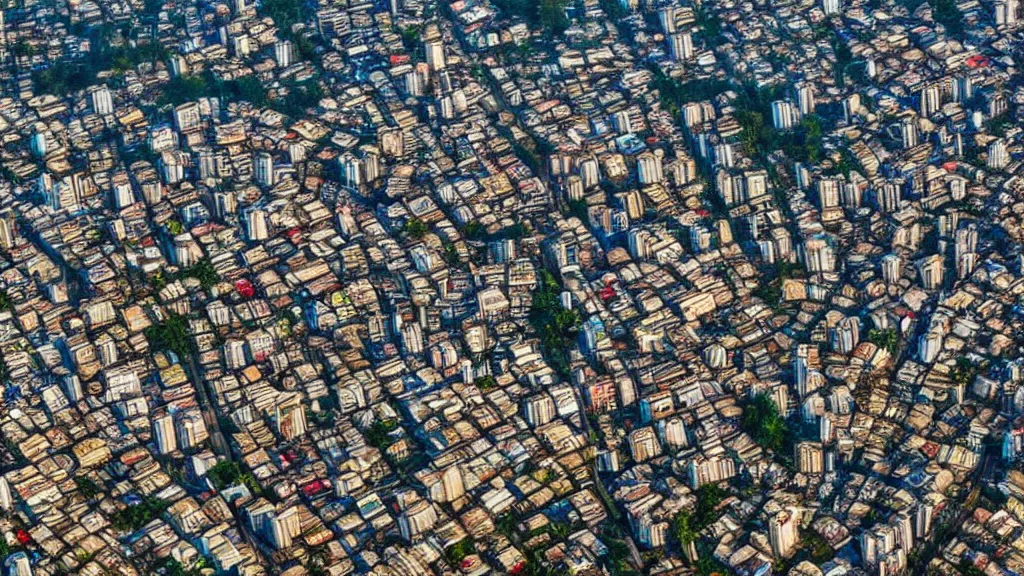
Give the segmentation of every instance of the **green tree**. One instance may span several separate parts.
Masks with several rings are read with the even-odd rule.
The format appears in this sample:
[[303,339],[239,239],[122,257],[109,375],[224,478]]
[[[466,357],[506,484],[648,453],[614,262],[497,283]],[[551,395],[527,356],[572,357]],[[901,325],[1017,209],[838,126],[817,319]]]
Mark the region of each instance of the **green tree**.
[[292,28],[295,24],[303,21],[303,3],[299,0],[264,0],[260,11],[263,16],[270,16],[284,37],[292,37]]
[[868,332],[868,341],[881,348],[885,349],[891,353],[895,353],[899,343],[899,337],[896,329],[879,330],[873,329]]
[[959,36],[964,32],[963,15],[959,9],[955,0],[933,0],[931,4],[935,21],[943,25],[946,29],[948,34],[955,36]]
[[147,495],[141,502],[121,508],[112,515],[111,524],[116,530],[133,532],[141,528],[166,511],[170,504],[167,502]]
[[85,476],[77,476],[74,480],[77,489],[81,492],[82,496],[88,500],[90,500],[102,492],[102,488],[92,480]]
[[479,377],[474,380],[474,384],[480,389],[484,391],[491,389],[497,385],[497,383],[494,377],[489,375]]
[[202,288],[207,290],[220,282],[220,276],[211,262],[208,258],[202,258],[192,266],[185,268],[182,272],[182,276],[195,278],[199,281]]
[[151,347],[159,351],[171,351],[181,358],[187,357],[194,349],[194,343],[189,334],[190,329],[186,318],[174,312],[169,312],[164,321],[147,328],[144,333]]
[[472,538],[466,537],[445,549],[445,557],[451,565],[456,566],[466,557],[476,553],[475,543]]
[[207,470],[206,476],[217,490],[221,490],[237,483],[242,473],[241,469],[237,463],[229,460],[223,460]]
[[404,230],[405,234],[411,238],[418,240],[422,239],[427,233],[429,229],[426,223],[417,218],[412,218],[406,222]]
[[782,450],[786,444],[789,433],[788,427],[780,413],[775,402],[768,393],[762,392],[743,404],[743,413],[740,424],[742,429],[752,436],[762,447],[778,452]]
[[184,225],[180,221],[173,219],[167,221],[165,225],[169,234],[172,236],[177,236],[181,234],[185,231]]
[[377,448],[382,451],[386,450],[393,442],[390,434],[399,427],[398,420],[389,419],[375,421],[365,433],[368,444]]
[[959,385],[967,385],[971,383],[976,375],[980,372],[980,367],[965,356],[959,356],[956,360],[951,375],[954,382]]
[[563,33],[569,26],[569,21],[565,11],[568,0],[539,0],[537,8],[539,22],[549,35],[558,35]]

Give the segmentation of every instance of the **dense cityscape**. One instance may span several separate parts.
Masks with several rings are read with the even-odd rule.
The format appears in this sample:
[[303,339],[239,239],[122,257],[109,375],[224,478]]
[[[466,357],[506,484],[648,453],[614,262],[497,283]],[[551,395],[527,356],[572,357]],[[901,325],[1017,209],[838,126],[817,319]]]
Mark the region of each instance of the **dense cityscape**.
[[384,0],[6,0],[0,12],[0,564],[5,576],[338,576],[351,575],[1010,576],[1024,574],[1024,86],[1024,13],[1020,0]]

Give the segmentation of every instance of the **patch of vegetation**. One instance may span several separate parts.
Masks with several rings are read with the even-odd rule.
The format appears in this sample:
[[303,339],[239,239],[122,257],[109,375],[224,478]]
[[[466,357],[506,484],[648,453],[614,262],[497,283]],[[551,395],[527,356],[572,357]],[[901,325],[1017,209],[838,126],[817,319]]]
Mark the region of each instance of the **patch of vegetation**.
[[1007,112],[992,118],[987,121],[985,125],[987,132],[992,135],[1001,138],[1006,136],[1006,131],[1014,126],[1014,121],[1010,113]]
[[421,39],[421,25],[413,24],[406,28],[400,30],[400,34],[405,50],[411,53],[415,53],[419,50]]
[[183,316],[173,312],[169,312],[163,323],[153,325],[147,328],[144,333],[151,347],[158,351],[171,351],[181,358],[187,357],[194,349],[194,344],[189,334],[188,320]]
[[184,268],[179,274],[180,277],[189,277],[197,279],[204,290],[208,289],[220,282],[220,277],[216,270],[208,258],[202,258],[191,266]]
[[763,156],[779,149],[795,161],[807,163],[817,163],[824,158],[825,152],[823,142],[824,130],[822,118],[814,114],[807,114],[794,129],[784,131],[776,130],[771,123],[771,102],[785,98],[780,87],[766,87],[758,89],[751,86],[746,86],[737,100],[737,120],[742,128],[742,144],[747,154]]
[[292,118],[298,118],[304,116],[308,109],[317,107],[320,101],[324,96],[323,91],[318,82],[312,82],[303,84],[294,84],[290,86],[286,95],[282,98],[274,101],[273,105],[274,109],[283,114]]
[[751,291],[752,295],[762,300],[765,304],[777,311],[782,303],[783,296],[782,287],[782,282],[788,278],[801,277],[805,275],[803,268],[797,264],[786,261],[779,261],[775,263],[774,272],[769,278],[764,280],[760,285]]
[[292,36],[292,26],[303,21],[303,15],[304,3],[300,0],[263,0],[260,11],[261,15],[271,17],[278,28],[282,37],[289,38]]
[[487,376],[482,376],[475,379],[474,383],[479,389],[484,391],[489,390],[498,385],[494,377],[490,375],[485,375]]
[[980,569],[976,566],[967,558],[962,558],[957,567],[962,576],[985,576],[986,572]]
[[417,240],[421,239],[428,233],[429,229],[426,223],[417,218],[412,218],[405,223],[404,232],[410,238]]
[[600,7],[611,20],[616,22],[624,18],[629,15],[627,11],[623,6],[622,3],[617,0],[599,0]]
[[170,105],[175,106],[205,97],[217,97],[223,102],[248,102],[258,107],[266,107],[270,102],[266,90],[258,78],[251,75],[225,81],[217,78],[211,73],[205,73],[201,75],[191,75],[174,77],[163,89],[163,93],[158,100],[158,105]]
[[12,47],[12,53],[17,57],[30,57],[36,54],[35,47],[27,42],[24,38],[20,38]]
[[139,503],[122,508],[113,514],[111,520],[112,526],[119,531],[129,531],[133,532],[141,528],[162,514],[171,505],[167,502],[153,497],[147,496]]
[[945,27],[948,35],[957,36],[961,35],[964,31],[963,13],[959,10],[956,0],[934,0],[929,3],[931,4],[934,20]]
[[220,277],[215,268],[208,258],[202,258],[193,265],[183,268],[176,273],[171,273],[159,270],[152,276],[149,279],[150,286],[155,290],[162,290],[167,284],[176,280],[187,278],[194,278],[199,281],[201,287],[206,291],[221,281]]
[[839,156],[838,160],[832,158],[832,165],[822,171],[827,176],[835,176],[841,174],[848,177],[856,168],[856,161],[850,151],[846,149],[839,150]]
[[458,267],[461,263],[458,251],[454,243],[447,241],[443,241],[443,251],[442,256],[446,264],[453,267]]
[[561,286],[554,276],[546,270],[542,270],[540,286],[534,293],[529,317],[531,322],[540,335],[542,345],[553,367],[565,376],[569,371],[568,352],[581,320],[579,315],[575,310],[563,308],[560,301]]
[[618,538],[605,535],[602,539],[609,551],[608,558],[608,566],[609,570],[613,576],[633,576],[638,574],[629,563],[630,551],[628,546],[623,539]]
[[727,493],[718,484],[706,484],[696,489],[696,505],[694,510],[682,510],[673,518],[671,532],[677,543],[685,548],[698,539],[699,533],[716,521],[718,517],[716,509],[723,500],[727,497]]
[[751,399],[743,403],[743,413],[740,423],[741,428],[753,437],[758,444],[777,453],[781,452],[785,446],[790,433],[789,428],[775,402],[768,393],[763,392],[756,395]]
[[831,44],[835,55],[836,60],[834,72],[836,84],[842,89],[845,85],[845,73],[848,66],[853,63],[853,56],[851,51],[844,41],[832,34]]
[[377,448],[382,451],[386,450],[393,442],[390,434],[399,427],[399,422],[394,419],[387,419],[385,420],[379,420],[373,423],[365,433],[368,444]]
[[463,226],[462,233],[468,240],[481,241],[487,237],[487,233],[483,226],[479,222],[474,220],[469,222]]
[[667,75],[659,68],[652,68],[653,77],[649,89],[658,91],[662,107],[676,117],[680,114],[683,106],[689,103],[710,100],[731,89],[732,85],[728,82],[723,80],[694,80],[682,82]]
[[242,471],[239,465],[235,462],[227,460],[222,460],[206,471],[206,476],[218,491],[238,483],[239,479],[242,475]]
[[976,375],[980,373],[981,367],[977,364],[973,362],[966,356],[960,356],[955,360],[955,365],[951,373],[951,377],[954,382],[959,385],[969,385],[974,379]]
[[466,557],[476,553],[475,543],[471,537],[467,537],[445,549],[445,556],[449,564],[457,567],[462,560]]
[[191,568],[186,568],[182,563],[169,556],[151,565],[151,573],[156,574],[161,572],[167,576],[203,576],[203,569],[209,566],[208,561],[204,558],[198,559]]
[[[36,90],[41,93],[47,93],[62,97],[82,90],[96,83],[97,74],[109,70],[119,75],[143,63],[166,60],[170,54],[161,44],[149,41],[130,43],[126,40],[115,41],[119,32],[114,26],[104,25],[80,31],[89,38],[94,50],[85,57],[78,60],[52,63],[48,68],[34,71],[32,77]],[[122,37],[127,38],[130,34],[129,30],[120,31]]]
[[495,4],[504,12],[511,15],[517,15],[525,18],[530,25],[542,27],[548,35],[553,37],[561,34],[569,27],[569,21],[565,11],[569,0],[496,0]]
[[879,330],[873,329],[868,332],[868,341],[881,348],[885,349],[892,354],[896,352],[899,342],[899,336],[896,330],[891,328],[884,330]]
[[74,482],[77,488],[84,498],[90,500],[104,491],[96,482],[85,476],[79,476],[74,478]]
[[801,541],[805,549],[809,552],[811,561],[817,565],[820,565],[834,558],[835,552],[825,539],[813,530],[805,530],[801,532]]
[[781,285],[778,281],[773,280],[762,283],[751,291],[751,295],[756,297],[763,301],[768,306],[774,309],[777,309],[782,300],[783,296]]
[[701,31],[706,41],[712,46],[718,45],[717,39],[721,36],[722,30],[721,23],[717,15],[706,6],[701,4],[695,13],[695,24]]

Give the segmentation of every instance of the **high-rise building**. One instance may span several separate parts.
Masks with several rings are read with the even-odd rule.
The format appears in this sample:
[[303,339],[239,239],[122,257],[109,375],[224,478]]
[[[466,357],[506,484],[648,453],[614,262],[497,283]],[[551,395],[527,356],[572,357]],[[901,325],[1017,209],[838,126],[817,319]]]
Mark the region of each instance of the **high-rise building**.
[[524,402],[524,416],[527,422],[535,427],[551,422],[556,416],[556,408],[553,400],[550,395],[543,393],[527,398]]
[[885,282],[889,284],[895,284],[901,276],[902,272],[902,260],[899,255],[891,253],[884,256],[881,260],[881,267],[882,277]]
[[673,6],[668,6],[660,9],[658,15],[662,30],[665,35],[671,35],[677,31],[677,21],[676,17],[677,13],[677,7]]
[[927,290],[935,290],[943,285],[944,277],[944,260],[942,256],[937,254],[933,254],[918,261],[917,266],[920,279],[923,288]]
[[76,403],[82,400],[83,396],[83,391],[79,377],[75,374],[68,374],[62,378],[63,387],[62,387],[68,399],[71,403]]
[[15,246],[17,242],[17,230],[15,218],[13,212],[6,212],[0,216],[0,247],[8,251]]
[[266,211],[261,208],[254,207],[245,211],[243,218],[245,222],[246,236],[250,241],[258,242],[269,238],[269,225]]
[[642,462],[661,455],[661,448],[653,427],[647,426],[632,431],[628,437],[628,442],[631,453],[635,462]]
[[920,113],[922,117],[929,118],[937,112],[938,112],[942,105],[941,98],[941,90],[939,84],[934,83],[926,85],[922,89],[919,97],[920,105]]
[[30,142],[30,148],[34,156],[38,158],[44,158],[49,150],[49,140],[45,132],[41,131],[37,131],[32,136]]
[[778,130],[789,130],[795,126],[800,122],[801,118],[800,110],[791,102],[787,100],[772,101],[771,105],[773,126]]
[[307,429],[307,423],[305,413],[305,408],[299,400],[298,396],[282,404],[278,404],[275,409],[275,420],[279,434],[288,442],[305,434]]
[[916,119],[912,118],[904,118],[901,123],[900,126],[901,139],[903,148],[907,149],[915,147],[919,144],[918,128]]
[[178,132],[187,133],[200,129],[202,124],[202,116],[199,104],[195,102],[188,102],[175,107],[173,115],[175,126]]
[[842,354],[851,354],[859,343],[860,333],[860,319],[856,316],[849,316],[838,322],[833,331],[832,346],[834,350]]
[[363,163],[361,159],[349,153],[340,156],[338,160],[341,170],[341,178],[344,183],[351,187],[359,187],[363,182]]
[[702,455],[694,458],[690,461],[688,473],[691,487],[696,489],[705,484],[720,482],[736,476],[737,472],[735,461],[730,457],[722,455],[706,456]]
[[884,213],[892,213],[899,209],[902,202],[902,187],[903,183],[900,181],[887,181],[881,183],[875,187],[874,192],[875,203],[879,210]]
[[834,250],[826,238],[818,236],[808,239],[804,244],[804,258],[806,267],[809,272],[818,273],[831,272],[835,270],[836,260]]
[[168,454],[177,450],[177,440],[175,430],[174,418],[172,414],[168,413],[153,419],[153,435],[157,448],[158,454]]
[[661,432],[661,435],[665,444],[672,449],[687,447],[689,443],[685,424],[682,418],[674,416],[663,420],[659,420],[657,424]]
[[266,187],[271,187],[276,183],[274,162],[271,154],[264,152],[260,152],[256,154],[254,164],[254,177],[257,184]]
[[0,509],[6,512],[11,510],[13,507],[13,495],[8,480],[4,477],[0,475]]
[[810,376],[820,368],[819,351],[816,345],[809,344],[798,344],[793,357],[793,371],[798,394],[800,398],[804,398],[816,389],[809,386]]
[[668,36],[669,51],[672,58],[677,61],[690,61],[694,56],[694,47],[691,33],[687,31],[674,33]]
[[841,0],[822,0],[822,9],[823,13],[827,16],[838,15],[841,11]]
[[274,44],[274,53],[275,61],[279,68],[287,68],[293,63],[294,59],[293,53],[294,49],[291,40],[280,40]]
[[424,42],[424,49],[426,57],[426,62],[432,71],[438,71],[446,68],[444,43],[437,39]]
[[804,82],[800,82],[795,85],[795,92],[797,104],[799,111],[802,115],[806,115],[813,114],[815,110],[815,97],[813,84]]
[[794,553],[799,542],[799,527],[797,514],[792,510],[782,510],[769,519],[769,540],[773,552],[777,557],[788,558]]
[[105,85],[101,87],[91,90],[89,94],[91,107],[94,113],[101,115],[108,115],[113,113],[114,109],[112,96],[110,90]]
[[180,412],[175,415],[175,430],[177,437],[179,446],[183,449],[198,448],[209,436],[201,412],[197,409],[192,409],[184,412]]
[[638,181],[643,185],[659,183],[663,180],[663,172],[661,159],[652,152],[641,153],[637,158]]
[[295,507],[291,507],[281,512],[274,514],[269,522],[269,539],[276,549],[285,549],[292,546],[293,539],[301,534],[301,527],[298,509]]
[[237,203],[237,199],[233,191],[229,191],[219,190],[214,193],[214,211],[216,218],[225,219],[228,215],[236,213],[238,209]]
[[822,474],[824,471],[824,451],[820,443],[814,442],[801,442],[795,445],[795,452],[794,459],[796,460],[799,472],[806,474]]
[[919,337],[918,344],[918,356],[921,361],[925,363],[929,363],[933,362],[942,348],[944,338],[941,332],[935,330],[931,330]]
[[1009,164],[1010,158],[1005,141],[1001,137],[990,143],[987,148],[987,167],[993,170],[1001,170]]
[[1009,28],[1016,27],[1019,18],[1020,8],[1020,4],[1019,0],[998,0],[994,5],[994,19],[997,26],[1005,26]]
[[399,530],[402,537],[407,541],[412,542],[420,540],[423,534],[435,526],[438,520],[438,516],[437,512],[431,504],[425,500],[417,500],[403,510],[398,519]]
[[9,555],[4,562],[7,572],[7,576],[32,576],[33,573],[29,556],[23,551],[18,551]]

